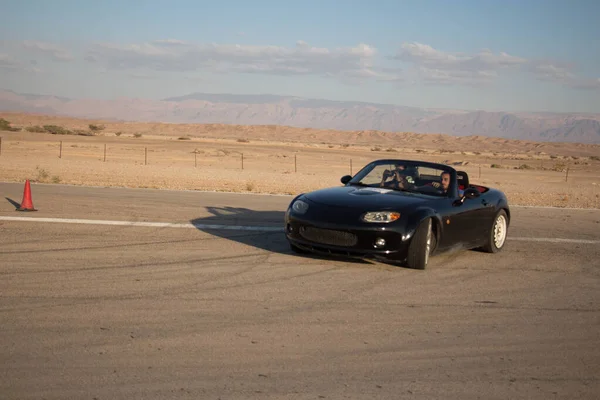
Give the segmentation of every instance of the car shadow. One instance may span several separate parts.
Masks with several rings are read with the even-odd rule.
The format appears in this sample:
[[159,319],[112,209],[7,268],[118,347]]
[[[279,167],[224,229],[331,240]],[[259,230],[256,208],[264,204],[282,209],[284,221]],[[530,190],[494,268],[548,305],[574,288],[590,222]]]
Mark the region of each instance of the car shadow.
[[325,260],[341,260],[352,263],[365,264],[373,264],[368,260],[363,260],[354,258],[335,256],[324,256],[310,253],[304,254],[297,253],[292,250],[284,234],[284,211],[259,211],[241,207],[206,207],[209,216],[196,218],[190,221],[197,229],[208,234],[274,253],[292,255],[302,258]]

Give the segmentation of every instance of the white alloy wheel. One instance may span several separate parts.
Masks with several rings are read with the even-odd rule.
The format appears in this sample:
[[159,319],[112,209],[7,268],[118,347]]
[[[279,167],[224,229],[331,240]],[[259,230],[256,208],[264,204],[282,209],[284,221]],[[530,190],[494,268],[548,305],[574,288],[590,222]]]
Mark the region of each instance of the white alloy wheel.
[[507,224],[506,217],[502,214],[497,216],[494,226],[494,230],[493,235],[494,244],[498,249],[502,248],[506,238],[507,230]]

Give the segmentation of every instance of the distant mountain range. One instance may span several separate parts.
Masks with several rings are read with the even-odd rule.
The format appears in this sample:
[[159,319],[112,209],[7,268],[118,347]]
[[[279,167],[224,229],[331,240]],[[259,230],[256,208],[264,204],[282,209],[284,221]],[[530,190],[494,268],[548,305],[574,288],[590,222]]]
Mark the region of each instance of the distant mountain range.
[[382,104],[323,100],[287,96],[267,95],[206,94],[198,93],[158,100],[131,98],[118,98],[111,100],[85,99],[70,99],[53,96],[26,94],[0,90],[0,111],[13,111],[96,119],[147,122],[193,123],[214,123],[248,125],[285,125],[295,127],[359,131],[364,130],[375,130],[391,132],[438,133],[460,136],[475,135],[548,142],[566,142],[600,144],[600,114],[554,113],[522,113],[429,109]]

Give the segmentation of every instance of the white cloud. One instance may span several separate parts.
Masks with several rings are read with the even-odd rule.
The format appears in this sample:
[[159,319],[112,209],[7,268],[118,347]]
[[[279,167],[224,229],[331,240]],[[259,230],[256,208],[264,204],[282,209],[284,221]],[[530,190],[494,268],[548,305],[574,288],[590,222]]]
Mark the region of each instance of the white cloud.
[[498,75],[499,70],[516,67],[528,63],[526,59],[510,55],[504,52],[496,54],[487,49],[482,50],[476,54],[452,53],[441,51],[422,43],[412,42],[414,43],[403,43],[400,49],[392,59],[403,61],[414,65],[419,77],[428,83],[451,84],[479,84],[493,81]]
[[543,80],[562,83],[566,83],[576,79],[576,75],[571,72],[572,68],[568,66],[561,65],[550,63],[534,63],[531,68],[532,72],[536,75],[538,79]]
[[0,53],[0,69],[18,69],[22,67],[22,63],[18,61],[9,55],[7,54]]
[[4,53],[0,53],[0,69],[7,70],[17,70],[32,73],[39,73],[43,71],[37,67],[37,62],[31,61],[28,65],[20,60],[16,59],[10,55]]
[[391,59],[405,62],[414,65],[410,72],[422,82],[429,84],[436,84],[451,85],[455,84],[476,86],[490,83],[496,80],[504,70],[516,70],[532,74],[536,79],[580,89],[600,89],[600,81],[596,79],[588,79],[577,76],[574,70],[574,65],[569,63],[554,61],[528,59],[511,55],[504,52],[494,53],[487,48],[473,54],[443,52],[423,43],[412,42],[414,43],[403,43],[400,49]]
[[358,76],[362,77],[389,78],[389,74],[374,66],[374,61],[377,51],[374,47],[361,43],[354,47],[328,48],[314,47],[303,41],[298,41],[294,47],[288,47],[264,45],[212,44],[198,44],[170,39],[145,43],[124,45],[109,43],[96,44],[87,54],[86,60],[105,65],[109,68],[124,70],[143,68],[159,71],[169,71],[186,72],[207,69],[220,73],[235,72],[286,75],[315,75],[340,77]]
[[578,79],[570,83],[570,86],[577,89],[592,90],[600,90],[600,78],[595,78],[597,79]]
[[37,53],[46,54],[51,56],[53,60],[58,61],[69,61],[74,59],[73,55],[66,49],[60,46],[52,43],[37,41],[26,40],[20,43],[22,48],[33,51]]
[[494,69],[519,65],[527,62],[526,59],[510,55],[504,52],[497,54],[492,53],[489,49],[485,49],[476,54],[472,55],[461,53],[449,53],[434,49],[432,46],[419,43],[404,43],[395,58],[401,60],[415,63],[420,65],[424,65],[447,69],[464,70]]
[[600,89],[600,78],[594,79],[581,77],[574,73],[574,65],[567,63],[556,61],[532,61],[529,69],[537,79],[544,81],[567,85],[568,86],[577,89]]
[[491,70],[453,70],[428,68],[424,67],[419,67],[418,72],[418,76],[425,82],[429,84],[456,84],[476,86],[489,83],[496,79],[498,76],[498,72]]
[[[151,76],[159,77],[161,72],[173,72],[195,77],[195,72],[209,71],[222,74],[237,73],[291,76],[304,76],[311,75],[334,79],[351,84],[359,84],[371,81],[392,83],[405,81],[437,85],[453,85],[480,86],[495,82],[505,71],[516,71],[529,74],[536,79],[573,88],[600,90],[600,81],[596,78],[579,77],[573,64],[552,60],[534,60],[485,49],[472,53],[442,51],[429,45],[417,42],[403,43],[395,55],[380,58],[378,50],[369,44],[361,43],[354,46],[331,48],[313,46],[301,40],[290,46],[222,44],[212,43],[195,43],[172,38],[148,42],[127,44],[111,43],[101,43],[90,46],[83,57],[95,66],[91,70],[112,71],[121,71],[131,77],[145,79]],[[75,59],[71,50],[54,43],[30,40],[20,42],[0,40],[0,69],[39,72],[44,65],[43,55],[57,61],[66,61]]]

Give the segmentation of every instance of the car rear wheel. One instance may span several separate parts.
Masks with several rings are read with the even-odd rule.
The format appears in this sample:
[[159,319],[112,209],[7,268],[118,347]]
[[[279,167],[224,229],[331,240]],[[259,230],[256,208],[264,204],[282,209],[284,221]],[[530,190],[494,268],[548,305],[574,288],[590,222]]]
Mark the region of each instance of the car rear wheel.
[[428,263],[430,255],[434,245],[434,234],[432,228],[432,218],[428,218],[420,223],[409,246],[407,260],[407,264],[409,268],[424,270]]
[[507,233],[508,227],[508,220],[506,212],[504,210],[500,210],[496,215],[493,222],[489,235],[487,239],[487,243],[483,246],[483,250],[489,253],[496,253],[500,251],[504,246],[506,242]]

